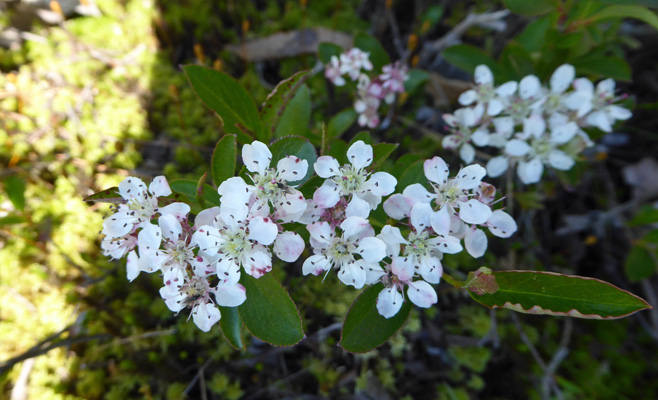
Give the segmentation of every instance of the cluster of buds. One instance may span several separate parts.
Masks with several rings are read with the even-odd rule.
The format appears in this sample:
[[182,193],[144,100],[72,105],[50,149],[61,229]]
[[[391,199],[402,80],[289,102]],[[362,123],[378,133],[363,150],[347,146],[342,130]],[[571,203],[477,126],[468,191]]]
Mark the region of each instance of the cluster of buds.
[[376,129],[380,122],[378,111],[382,101],[389,105],[395,101],[396,95],[404,92],[404,83],[408,78],[407,67],[399,61],[382,67],[382,73],[371,78],[365,71],[372,71],[373,67],[369,59],[369,54],[357,48],[353,48],[337,57],[333,55],[325,69],[325,77],[331,81],[335,86],[342,86],[346,84],[345,75],[349,76],[352,81],[357,81],[357,96],[353,106],[358,114],[358,125]]
[[556,69],[550,79],[548,87],[542,85],[539,79],[533,75],[526,76],[518,82],[511,81],[495,87],[492,71],[485,65],[478,66],[474,73],[475,87],[461,94],[458,102],[465,107],[443,116],[451,132],[443,141],[443,148],[457,150],[465,163],[472,163],[475,157],[475,146],[496,148],[500,153],[487,162],[487,175],[496,178],[515,166],[519,178],[525,185],[539,182],[546,165],[558,170],[568,170],[572,168],[578,155],[585,148],[593,144],[583,128],[594,127],[609,133],[615,121],[631,118],[631,112],[615,103],[625,96],[615,96],[615,82],[611,79],[602,80],[596,86],[586,78],[575,78],[575,68],[567,63]]
[[[307,176],[308,162],[293,156],[284,157],[272,168],[272,154],[265,144],[257,141],[242,147],[242,160],[250,174],[251,184],[240,177],[230,178],[219,185],[220,205],[199,212],[192,225],[188,219],[190,207],[163,197],[171,195],[171,190],[164,176],[155,178],[148,189],[140,179],[130,176],[119,185],[119,193],[124,201],[104,222],[102,247],[106,255],[116,259],[127,256],[127,276],[132,281],[141,272],[160,272],[164,284],[160,292],[167,306],[175,313],[190,307],[194,321],[201,330],[208,331],[221,317],[218,306],[234,307],[243,303],[249,295],[239,283],[242,271],[258,279],[272,270],[273,254],[286,263],[294,263],[304,251],[305,242],[297,233],[285,230],[286,225],[296,223],[306,225],[313,254],[302,263],[302,274],[325,275],[336,269],[339,281],[358,289],[381,281],[385,287],[378,297],[377,310],[387,319],[396,314],[406,298],[422,308],[437,303],[437,295],[431,284],[438,284],[442,275],[442,256],[462,251],[462,238],[467,252],[476,258],[482,256],[487,248],[487,237],[481,228],[486,227],[496,236],[508,237],[516,231],[515,221],[502,210],[492,211],[496,189],[481,181],[486,172],[483,167],[472,165],[461,169],[456,177],[450,178],[447,165],[439,156],[424,162],[428,185],[414,184],[395,195],[396,179],[386,172],[375,172],[369,169],[373,159],[373,147],[361,141],[354,142],[346,152],[349,163],[341,166],[334,157],[320,156],[313,166],[318,176],[326,180],[308,200],[292,184]],[[408,222],[401,227],[385,225],[378,234],[369,222],[370,212],[381,206],[383,198],[390,195],[382,206],[389,217]]]

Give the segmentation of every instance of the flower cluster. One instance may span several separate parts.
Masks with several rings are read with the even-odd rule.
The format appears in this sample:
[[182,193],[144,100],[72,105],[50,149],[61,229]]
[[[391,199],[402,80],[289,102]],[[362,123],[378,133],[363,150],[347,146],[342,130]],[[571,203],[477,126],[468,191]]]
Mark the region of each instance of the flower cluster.
[[[437,302],[437,295],[431,284],[439,284],[442,274],[441,257],[465,250],[474,257],[481,257],[488,246],[484,227],[498,237],[508,237],[516,231],[515,221],[502,210],[492,211],[496,189],[481,181],[487,171],[475,164],[464,168],[451,178],[446,164],[439,156],[424,162],[427,185],[413,184],[392,196],[398,181],[389,173],[372,171],[373,147],[359,140],[347,149],[348,164],[341,165],[331,156],[320,156],[312,167],[324,182],[308,200],[290,183],[300,181],[308,174],[308,162],[294,156],[284,157],[272,168],[272,154],[265,144],[256,141],[242,147],[242,160],[250,175],[250,184],[240,177],[229,178],[219,186],[220,205],[198,212],[192,226],[189,219],[190,206],[170,201],[171,190],[164,176],[155,178],[148,189],[140,179],[130,176],[119,185],[119,193],[124,201],[104,222],[102,247],[106,255],[119,259],[127,255],[128,280],[134,280],[140,272],[159,272],[164,280],[160,293],[167,306],[176,313],[189,306],[194,321],[201,330],[208,331],[221,317],[218,306],[234,307],[243,303],[249,295],[239,283],[242,271],[258,279],[271,270],[273,254],[285,262],[294,263],[304,251],[305,242],[297,233],[285,230],[284,224],[299,223],[306,225],[313,254],[302,263],[303,275],[326,275],[336,269],[339,281],[358,289],[381,281],[385,287],[378,296],[377,309],[387,319],[398,313],[406,297],[420,307],[428,307]],[[390,196],[383,204],[387,216],[408,222],[401,227],[386,225],[377,233],[368,220],[370,213],[381,205],[383,197]]]
[[354,107],[359,115],[358,120],[358,125],[376,129],[380,122],[378,110],[383,100],[386,104],[392,104],[395,100],[396,95],[404,92],[404,83],[408,78],[407,67],[399,61],[382,67],[382,73],[372,78],[363,71],[370,71],[374,68],[369,60],[369,54],[357,48],[353,48],[337,57],[333,56],[325,68],[325,77],[331,81],[335,86],[343,86],[346,82],[344,75],[349,76],[352,81],[357,81],[357,98],[354,103]]
[[475,157],[475,147],[490,147],[499,149],[500,154],[489,160],[486,167],[488,176],[497,177],[515,166],[520,180],[526,184],[538,183],[546,165],[559,170],[570,170],[575,163],[575,159],[581,151],[593,143],[583,128],[595,127],[609,133],[615,121],[631,118],[631,111],[614,104],[624,96],[615,96],[615,82],[611,79],[602,80],[596,86],[585,78],[575,78],[575,68],[567,63],[556,69],[550,79],[548,87],[542,85],[539,79],[533,75],[526,76],[518,82],[511,81],[495,87],[493,74],[487,66],[481,65],[476,68],[474,76],[475,87],[459,95],[459,103],[465,107],[443,117],[451,133],[443,139],[443,148],[458,150],[464,163],[472,163]]

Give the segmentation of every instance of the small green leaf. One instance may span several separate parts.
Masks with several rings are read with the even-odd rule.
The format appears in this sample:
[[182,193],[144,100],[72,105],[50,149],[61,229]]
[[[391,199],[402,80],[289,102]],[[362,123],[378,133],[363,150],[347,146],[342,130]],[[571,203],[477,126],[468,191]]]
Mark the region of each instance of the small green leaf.
[[651,10],[645,7],[637,5],[612,5],[606,7],[588,18],[592,21],[600,21],[613,18],[613,19],[626,18],[632,18],[640,20],[650,25],[655,29],[658,29],[658,16]]
[[17,215],[10,215],[12,214],[3,217],[0,217],[0,226],[13,226],[19,224],[25,223],[28,221],[25,217]]
[[309,88],[305,85],[302,85],[285,108],[274,132],[274,137],[279,138],[290,135],[306,136],[309,129],[309,125],[311,116],[311,101]]
[[220,328],[224,336],[232,347],[236,349],[240,349],[244,348],[241,331],[242,323],[239,316],[238,307],[226,307],[218,306],[221,314],[221,318],[219,322]]
[[260,114],[267,136],[267,142],[275,132],[283,116],[285,111],[308,77],[308,71],[301,71],[286,79],[280,82],[268,96],[262,106]]
[[652,253],[650,249],[642,245],[634,245],[631,249],[625,264],[625,271],[626,275],[631,282],[637,282],[643,279],[653,276],[656,272],[656,255]]
[[392,153],[396,150],[399,145],[394,143],[379,143],[373,145],[373,162],[371,166],[372,169],[379,169]]
[[306,176],[295,182],[288,182],[292,185],[300,185],[310,178],[314,172],[313,166],[318,157],[314,146],[305,138],[297,136],[286,136],[277,140],[270,146],[270,150],[273,156],[271,165],[275,166],[278,161],[282,158],[291,155],[306,160],[308,163],[308,170]]
[[500,57],[499,62],[502,76],[500,77],[501,81],[510,80],[519,80],[525,76],[535,73],[532,59],[527,51],[520,45],[513,43],[509,43],[503,51]]
[[[196,202],[198,183],[200,182],[187,179],[178,179],[170,182],[170,187],[172,191],[183,195],[191,202]],[[219,195],[216,190],[207,184],[204,184],[203,195],[204,201],[214,206],[219,206]]]
[[356,35],[354,39],[354,47],[358,48],[370,54],[369,58],[373,65],[374,71],[379,71],[385,65],[390,64],[390,57],[386,51],[376,38],[368,34],[361,32]]
[[111,187],[111,188],[98,192],[83,199],[84,201],[95,202],[101,202],[115,204],[123,204],[125,201],[119,193],[118,187]]
[[492,273],[499,288],[492,294],[478,294],[469,292],[474,300],[490,308],[504,308],[524,313],[560,316],[569,316],[588,319],[615,319],[625,317],[638,311],[652,307],[639,297],[598,279],[547,272],[527,271],[499,271]]
[[25,187],[26,189],[25,181],[17,175],[11,175],[5,179],[5,189],[10,201],[14,206],[16,208],[23,211],[25,207]]
[[553,13],[537,19],[529,23],[523,31],[517,38],[518,43],[522,46],[529,52],[536,52],[540,50],[544,44],[547,32],[554,24],[558,16],[558,13]]
[[333,139],[339,137],[353,125],[356,120],[358,116],[356,112],[353,108],[349,108],[340,112],[330,119],[327,129],[327,135],[329,139]]
[[252,96],[247,92],[245,88],[232,77],[222,72],[204,67],[193,65],[187,65],[182,68],[196,93],[206,106],[216,113],[222,120],[225,133],[232,133],[237,134],[240,141],[246,143],[251,141],[255,138],[266,140],[256,104]]
[[654,223],[658,223],[658,209],[651,205],[640,208],[639,210],[629,223],[630,226],[637,226],[646,225]]
[[215,185],[218,186],[223,182],[235,175],[235,171],[237,156],[237,150],[236,135],[226,135],[218,141],[214,150],[211,162],[212,179]]
[[428,7],[427,11],[423,13],[423,24],[429,24],[429,26],[433,26],[437,24],[443,16],[444,12],[444,8],[440,5],[435,4]]
[[471,45],[462,44],[458,45],[452,46],[444,50],[443,55],[446,60],[455,66],[472,74],[477,66],[483,64],[488,66],[496,77],[499,73],[498,66],[494,59],[479,48]]
[[405,188],[409,185],[419,183],[425,186],[427,182],[424,172],[424,160],[417,160],[408,167],[402,174],[398,182],[397,188]]
[[600,75],[607,78],[611,78],[617,80],[629,81],[631,78],[631,69],[628,63],[622,58],[617,56],[593,55],[588,55],[572,61],[571,63],[576,69],[578,74],[589,74]]
[[243,272],[240,282],[246,289],[247,298],[243,304],[238,307],[239,314],[247,329],[256,337],[271,344],[279,346],[291,346],[299,342],[304,336],[301,318],[295,304],[287,292],[274,277],[272,273],[268,273],[257,279]]
[[423,85],[430,79],[430,75],[427,71],[420,69],[411,69],[408,74],[408,79],[404,83],[404,88],[406,92],[413,92]]
[[381,316],[376,308],[377,298],[379,294],[385,287],[379,283],[368,288],[363,292],[359,296],[352,305],[346,317],[343,327],[341,336],[340,345],[346,350],[355,353],[363,353],[374,349],[384,343],[403,326],[408,316],[411,309],[411,304],[408,300],[404,302],[399,312],[394,316],[388,319]]
[[555,8],[552,0],[504,0],[503,2],[506,8],[515,13],[523,15],[532,16],[536,16],[546,14],[554,10]]
[[343,51],[342,47],[330,42],[321,42],[318,47],[318,56],[322,63],[325,64],[329,63],[332,56],[339,56]]

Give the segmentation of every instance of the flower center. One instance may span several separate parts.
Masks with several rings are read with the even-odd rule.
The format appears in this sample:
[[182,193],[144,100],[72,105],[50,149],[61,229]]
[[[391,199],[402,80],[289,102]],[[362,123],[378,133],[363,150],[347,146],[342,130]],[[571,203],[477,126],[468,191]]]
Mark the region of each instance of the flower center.
[[361,191],[368,176],[368,172],[364,170],[358,170],[351,165],[346,165],[340,168],[340,173],[333,178],[334,181],[344,194],[353,194]]
[[547,158],[549,153],[553,150],[553,146],[548,139],[535,139],[532,143],[532,148],[535,154],[542,158]]
[[432,185],[437,196],[436,198],[436,202],[439,207],[443,207],[445,205],[453,204],[457,201],[462,200],[465,195],[464,191],[460,190],[456,185],[454,180],[450,180],[446,183],[441,185],[433,184]]
[[419,256],[428,255],[431,249],[427,242],[429,235],[430,234],[426,231],[419,233],[411,232],[408,238],[409,244],[405,248],[405,256]]
[[126,202],[126,206],[132,211],[134,211],[136,216],[140,219],[150,220],[157,211],[158,209],[157,199],[146,194],[145,193],[143,201],[138,198],[134,198]]
[[189,247],[184,241],[180,240],[172,243],[170,242],[165,245],[167,248],[167,253],[171,261],[173,261],[177,264],[181,265],[185,263],[190,259],[194,257],[193,251]]
[[336,261],[336,263],[341,264],[345,262],[352,261],[353,257],[352,253],[354,252],[355,248],[354,244],[341,238],[336,238],[332,244],[328,247],[327,252],[328,256]]
[[251,247],[250,243],[246,236],[246,231],[241,229],[237,232],[224,232],[224,236],[225,240],[220,247],[220,252],[232,258],[239,258],[245,251]]

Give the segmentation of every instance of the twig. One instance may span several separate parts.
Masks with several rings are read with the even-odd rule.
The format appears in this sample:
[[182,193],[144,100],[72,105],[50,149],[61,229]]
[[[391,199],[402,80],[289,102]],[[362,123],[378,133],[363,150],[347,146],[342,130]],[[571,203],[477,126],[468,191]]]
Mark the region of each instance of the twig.
[[[200,369],[188,385],[184,391],[183,394],[185,397],[189,393],[196,383],[202,376],[204,373],[205,369],[209,366],[216,356],[217,352],[214,352],[208,359]],[[206,391],[202,390],[202,393]]]
[[385,12],[393,37],[393,43],[396,50],[400,59],[405,59],[407,56],[405,48],[401,39],[400,32],[399,28],[395,19],[395,16],[390,8],[386,7]]
[[420,58],[421,65],[427,65],[429,60],[434,59],[441,51],[450,46],[459,43],[462,35],[470,28],[477,25],[489,24],[500,21],[509,14],[508,9],[494,12],[479,14],[471,13],[451,30],[447,34],[436,40],[425,44],[421,53]]

